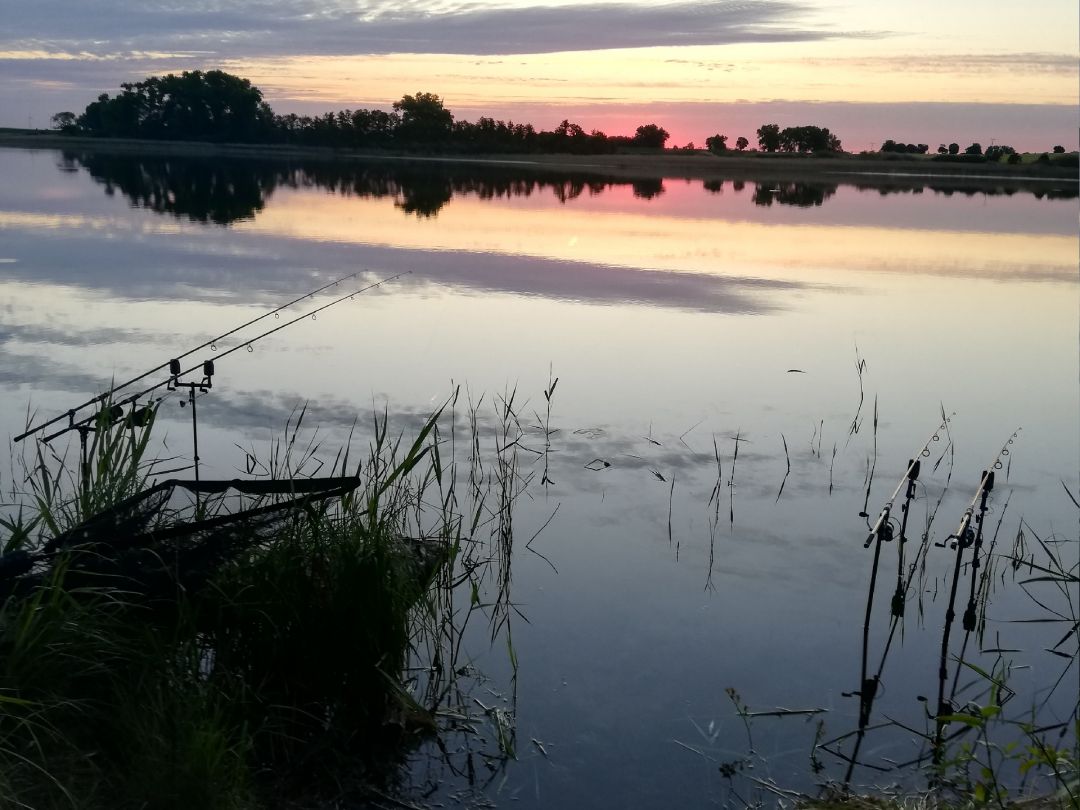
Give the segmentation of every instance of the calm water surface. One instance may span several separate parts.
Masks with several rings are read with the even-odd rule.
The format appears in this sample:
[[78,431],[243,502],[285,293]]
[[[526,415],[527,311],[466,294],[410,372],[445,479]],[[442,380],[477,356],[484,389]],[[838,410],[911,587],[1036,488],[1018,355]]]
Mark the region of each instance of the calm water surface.
[[[991,502],[1006,546],[1024,518],[1040,534],[1077,540],[1077,515],[1060,482],[1076,491],[1080,463],[1076,187],[1023,189],[831,182],[638,180],[469,169],[203,161],[0,149],[0,435],[20,433],[29,409],[50,416],[335,277],[362,270],[369,281],[406,271],[410,274],[220,361],[213,391],[199,402],[203,476],[232,477],[244,468],[243,447],[263,448],[302,402],[329,442],[342,439],[354,418],[384,407],[407,430],[460,384],[489,412],[491,398],[514,388],[526,423],[536,424],[550,375],[559,378],[551,419],[550,485],[532,487],[514,520],[526,540],[559,508],[534,545],[550,562],[523,552],[515,562],[513,595],[525,619],[516,623],[518,760],[470,791],[444,767],[418,756],[413,778],[443,780],[440,802],[475,801],[479,793],[501,805],[620,807],[702,806],[734,800],[717,764],[746,755],[749,742],[724,688],[734,687],[752,709],[821,708],[830,736],[854,727],[858,661],[870,552],[863,550],[867,468],[875,467],[868,509],[877,511],[944,410],[954,413],[954,476],[931,532],[938,541],[954,528],[984,469],[1013,430],[1024,426]],[[936,689],[936,651],[944,609],[940,589],[953,555],[932,547],[923,591],[924,621],[910,612],[902,647],[890,661],[877,710],[925,726],[919,697]],[[986,647],[1018,649],[1013,683],[1029,709],[1062,670],[1039,631],[1010,622],[1035,610],[1004,578],[991,603]],[[842,774],[844,763],[826,758],[824,775],[810,772],[813,720],[756,720],[757,777],[800,789]],[[475,665],[492,679],[490,701],[507,701],[507,655],[478,645]],[[188,415],[169,400],[163,406],[168,453],[191,457]],[[917,754],[911,735],[869,736],[863,754],[878,763]],[[912,519],[923,522],[945,484],[948,461],[925,479]],[[721,457],[723,503],[718,524],[709,499],[717,477],[714,444]],[[1050,698],[1044,717],[1072,709],[1074,694]],[[860,770],[857,779],[882,784],[902,777]],[[969,649],[968,658],[989,667],[997,655]]]

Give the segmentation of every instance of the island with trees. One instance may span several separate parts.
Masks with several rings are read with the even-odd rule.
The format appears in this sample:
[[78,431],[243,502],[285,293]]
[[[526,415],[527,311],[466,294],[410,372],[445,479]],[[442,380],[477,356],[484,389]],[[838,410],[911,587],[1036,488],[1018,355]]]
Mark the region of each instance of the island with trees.
[[[438,94],[420,91],[393,102],[388,109],[344,109],[316,115],[277,114],[265,100],[262,91],[247,79],[218,70],[194,70],[125,83],[116,95],[102,93],[79,113],[64,110],[51,117],[55,132],[67,138],[156,143],[257,147],[269,150],[328,150],[392,156],[485,156],[496,160],[502,155],[557,156],[564,160],[577,156],[614,155],[641,170],[647,161],[694,158],[730,159],[735,171],[746,158],[813,159],[800,164],[800,172],[816,165],[820,170],[829,159],[843,160],[848,171],[866,171],[873,162],[928,161],[927,172],[946,173],[969,170],[971,165],[1019,166],[1042,174],[1075,175],[1077,156],[1058,145],[1044,153],[1024,155],[1004,143],[984,148],[977,142],[962,150],[958,143],[942,144],[932,153],[928,144],[886,139],[878,150],[853,154],[844,151],[841,139],[826,127],[814,125],[782,126],[764,122],[755,132],[756,149],[747,135],[730,136],[718,132],[703,139],[705,148],[668,146],[671,134],[655,121],[639,125],[632,135],[610,135],[565,119],[552,130],[537,129],[533,124],[481,117],[474,121],[456,119]],[[19,141],[18,135],[0,133],[1,142]],[[754,171],[760,170],[767,161],[753,160]]]

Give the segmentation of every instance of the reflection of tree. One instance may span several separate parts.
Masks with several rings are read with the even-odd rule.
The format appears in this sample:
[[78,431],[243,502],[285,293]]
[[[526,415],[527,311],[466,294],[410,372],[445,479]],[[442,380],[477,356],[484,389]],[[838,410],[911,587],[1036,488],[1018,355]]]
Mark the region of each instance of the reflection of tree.
[[400,198],[394,204],[405,213],[414,214],[422,218],[428,218],[435,217],[443,206],[450,201],[453,195],[453,187],[446,177],[430,176],[421,178],[414,178],[412,183],[402,184]]
[[[566,204],[586,194],[592,197],[612,188],[630,188],[636,198],[647,201],[664,194],[664,184],[661,178],[619,178],[574,171],[537,171],[498,166],[309,161],[278,159],[204,157],[64,151],[59,168],[66,172],[86,171],[111,195],[120,192],[135,206],[193,221],[224,225],[255,217],[278,188],[319,188],[339,195],[378,199],[390,198],[402,213],[426,218],[433,217],[456,196],[473,196],[484,200],[548,194]],[[837,191],[836,184],[786,181],[757,183],[752,198],[756,205],[820,206]],[[893,181],[877,183],[856,182],[855,188],[883,193],[920,193],[925,188],[941,194],[1004,194],[1012,190],[1004,186],[935,180],[934,185]],[[1076,189],[1046,189],[1039,193],[1059,198],[1076,198]],[[716,178],[703,181],[703,190],[718,194],[726,181]],[[731,181],[734,192],[743,190],[744,180]]]
[[662,178],[645,178],[632,181],[633,195],[638,198],[649,200],[662,195],[665,191]]
[[65,152],[63,158],[65,165],[82,167],[112,195],[119,191],[136,206],[198,222],[226,225],[239,220],[250,219],[264,207],[266,197],[273,188],[265,178],[241,161],[230,162],[215,160],[163,157],[141,157],[93,152],[78,154]]
[[959,177],[944,181],[937,179],[926,185],[918,181],[906,181],[890,178],[886,183],[876,183],[858,182],[854,185],[859,191],[872,192],[882,196],[908,194],[921,194],[928,190],[936,194],[949,197],[955,194],[962,194],[968,197],[979,195],[990,196],[1013,196],[1019,191],[1028,191],[1038,199],[1048,194],[1058,199],[1075,199],[1080,195],[1080,191],[1076,187],[1049,189],[1028,189],[1023,186],[988,183],[982,180]]
[[752,200],[756,205],[770,206],[774,203],[804,207],[820,206],[827,199],[834,195],[837,189],[836,184],[793,182],[774,182],[770,183],[757,183]]
[[63,171],[86,170],[110,195],[121,192],[133,205],[180,218],[224,225],[256,216],[276,188],[320,188],[340,195],[379,199],[389,197],[402,212],[425,218],[434,217],[456,194],[487,199],[518,197],[547,192],[564,204],[584,194],[597,195],[610,188],[630,186],[635,196],[647,200],[664,193],[662,179],[619,179],[576,172],[527,172],[499,167],[463,167],[410,164],[303,162],[286,159],[234,159],[64,151],[59,167]]

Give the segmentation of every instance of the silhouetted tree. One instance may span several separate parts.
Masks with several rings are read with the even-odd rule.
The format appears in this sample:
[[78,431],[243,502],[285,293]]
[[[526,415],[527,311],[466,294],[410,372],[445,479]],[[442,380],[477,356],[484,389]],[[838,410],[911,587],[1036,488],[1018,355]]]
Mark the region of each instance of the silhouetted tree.
[[1064,146],[1059,145],[1055,145],[1052,150],[1054,154],[1064,154],[1066,150],[1065,150]]
[[758,139],[759,147],[766,152],[776,152],[781,148],[780,135],[780,128],[778,124],[765,124],[758,128],[756,133]]
[[445,107],[440,97],[433,93],[418,92],[415,96],[406,95],[400,100],[393,103],[393,108],[401,117],[396,133],[397,137],[406,142],[422,144],[431,144],[448,141],[452,129],[453,115]]
[[103,136],[246,142],[266,140],[273,130],[273,112],[262,100],[261,91],[245,79],[218,70],[212,71],[185,71],[180,75],[170,74],[160,77],[150,77],[141,82],[121,84],[122,93],[114,98],[102,93],[77,119],[78,129],[89,134]]
[[670,136],[668,132],[661,127],[655,124],[648,124],[637,127],[633,140],[634,144],[638,146],[657,148],[663,148]]
[[960,148],[958,143],[953,142],[949,144],[948,149],[948,153],[951,155],[956,155],[960,152]]
[[980,143],[976,142],[970,145],[964,150],[964,154],[971,155],[982,155],[982,148]]
[[841,141],[826,128],[808,125],[795,127],[788,127],[779,132],[779,144],[781,149],[786,152],[810,153],[815,152],[830,152],[841,151]]
[[726,152],[728,139],[726,135],[716,134],[716,135],[706,138],[705,144],[707,149],[711,152],[716,153]]
[[940,144],[937,150],[938,154],[948,154],[950,149],[944,144]]
[[745,150],[749,146],[749,142],[747,138],[740,136],[736,141],[736,149],[740,151]]
[[1009,156],[1017,152],[1013,147],[1006,145],[992,145],[986,148],[984,155],[989,162],[999,162],[1002,157]]
[[50,120],[53,127],[63,133],[72,133],[77,131],[77,117],[75,113],[69,111],[65,111],[53,115]]

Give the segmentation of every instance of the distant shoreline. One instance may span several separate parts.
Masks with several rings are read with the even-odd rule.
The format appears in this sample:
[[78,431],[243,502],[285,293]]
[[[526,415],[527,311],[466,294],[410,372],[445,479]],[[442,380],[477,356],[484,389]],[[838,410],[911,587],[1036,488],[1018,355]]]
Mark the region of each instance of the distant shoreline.
[[103,152],[194,157],[273,158],[303,159],[339,163],[362,162],[429,163],[519,168],[534,171],[577,171],[617,177],[687,179],[802,179],[849,181],[862,177],[875,181],[951,180],[974,184],[1066,184],[1072,187],[1080,183],[1076,167],[1054,165],[933,162],[928,156],[904,155],[840,155],[821,157],[784,153],[745,152],[719,156],[703,150],[688,153],[671,150],[647,154],[620,153],[591,155],[554,154],[423,154],[272,144],[224,144],[190,141],[165,141],[64,136],[57,132],[0,131],[0,147],[31,149],[84,149]]

